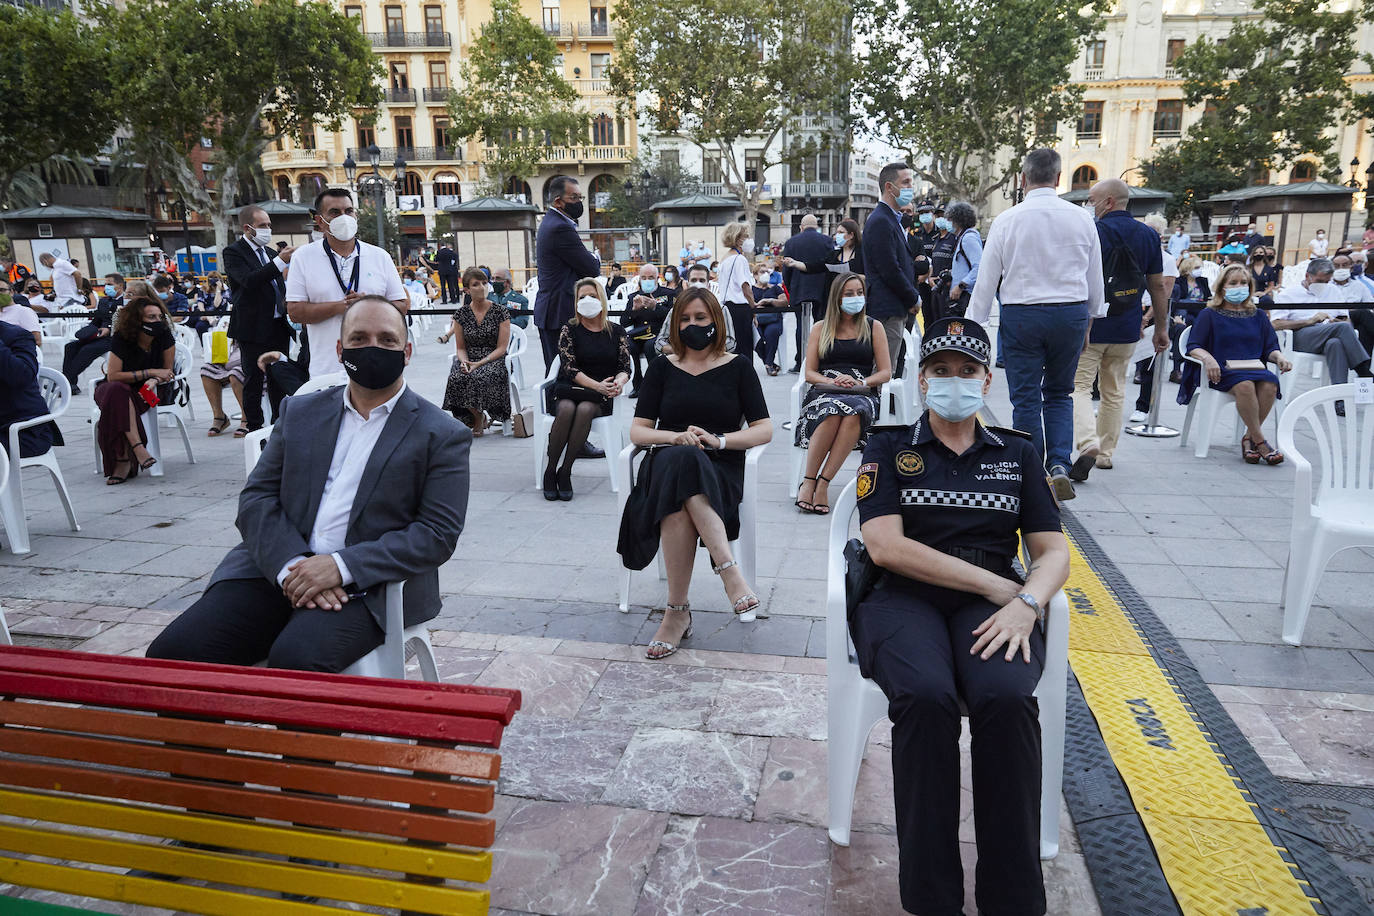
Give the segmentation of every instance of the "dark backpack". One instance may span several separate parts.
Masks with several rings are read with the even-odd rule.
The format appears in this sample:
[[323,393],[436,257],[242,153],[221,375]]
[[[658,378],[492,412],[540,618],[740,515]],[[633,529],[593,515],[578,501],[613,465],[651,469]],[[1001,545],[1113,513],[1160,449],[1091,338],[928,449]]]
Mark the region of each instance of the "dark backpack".
[[1139,266],[1129,245],[1117,234],[1115,242],[1103,257],[1104,295],[1108,308],[1108,317],[1118,317],[1133,308],[1139,309],[1146,288],[1146,276]]

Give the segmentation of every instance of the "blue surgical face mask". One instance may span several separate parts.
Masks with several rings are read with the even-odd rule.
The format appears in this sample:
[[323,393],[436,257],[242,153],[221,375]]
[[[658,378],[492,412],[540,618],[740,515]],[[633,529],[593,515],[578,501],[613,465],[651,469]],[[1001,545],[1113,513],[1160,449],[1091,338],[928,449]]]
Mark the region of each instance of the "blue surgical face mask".
[[657,287],[657,281],[652,279],[647,279],[641,278],[639,283],[640,288],[643,293],[652,293]]
[[157,294],[160,299],[165,300],[170,299],[170,291],[158,291]]
[[841,298],[840,303],[841,309],[847,314],[852,316],[860,313],[865,308],[865,297],[861,295],[857,296],[845,296]]
[[1250,297],[1250,291],[1248,287],[1233,286],[1225,289],[1223,295],[1227,302],[1235,304],[1239,304],[1247,301]]
[[934,218],[932,214],[928,212],[919,214],[919,220],[923,225],[928,226],[933,222]]
[[914,198],[914,188],[899,188],[897,195],[897,206],[900,208],[911,204]]
[[937,218],[935,222],[937,229],[948,232],[951,228],[951,223],[946,218]]
[[104,293],[106,297],[113,298],[116,296],[117,292],[115,287],[110,284],[106,284],[104,288]]
[[927,378],[927,388],[925,399],[927,407],[942,418],[950,422],[959,422],[973,416],[984,404],[983,392],[984,378]]

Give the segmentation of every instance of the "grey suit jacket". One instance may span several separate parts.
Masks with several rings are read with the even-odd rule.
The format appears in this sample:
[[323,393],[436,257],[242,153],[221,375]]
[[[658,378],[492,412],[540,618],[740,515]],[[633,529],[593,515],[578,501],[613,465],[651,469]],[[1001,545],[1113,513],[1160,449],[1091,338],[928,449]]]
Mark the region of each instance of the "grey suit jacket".
[[[469,453],[472,437],[469,429],[407,387],[387,421],[365,467],[351,511],[344,547],[339,553],[355,580],[349,591],[366,593],[361,599],[381,627],[385,625],[385,583],[405,579],[404,624],[411,626],[436,617],[440,608],[437,567],[451,557],[464,524],[469,492]],[[236,524],[244,541],[232,549],[211,576],[210,584],[229,579],[265,578],[274,583],[283,565],[296,556],[310,553],[308,544],[323,493],[343,413],[343,386],[287,399],[260,458],[241,493]]]

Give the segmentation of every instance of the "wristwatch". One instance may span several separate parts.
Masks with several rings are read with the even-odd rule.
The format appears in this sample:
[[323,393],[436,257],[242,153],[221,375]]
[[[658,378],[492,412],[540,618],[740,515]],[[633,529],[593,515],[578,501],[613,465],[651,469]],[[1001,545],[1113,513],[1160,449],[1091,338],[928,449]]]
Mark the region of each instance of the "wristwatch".
[[1036,615],[1037,621],[1043,622],[1045,612],[1035,597],[1028,592],[1017,593],[1017,597],[1033,609]]
[[725,434],[717,434],[716,436],[718,441],[717,450],[725,450],[726,446],[726,438]]

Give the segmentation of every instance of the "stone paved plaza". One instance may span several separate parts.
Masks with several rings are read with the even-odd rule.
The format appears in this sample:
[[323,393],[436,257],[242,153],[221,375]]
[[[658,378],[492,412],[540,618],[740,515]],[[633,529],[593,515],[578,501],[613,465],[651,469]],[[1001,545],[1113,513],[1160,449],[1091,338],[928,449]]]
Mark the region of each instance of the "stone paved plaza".
[[[682,652],[662,663],[643,659],[665,593],[652,568],[634,577],[631,614],[618,614],[617,504],[600,460],[577,464],[573,503],[547,503],[534,485],[534,442],[490,435],[474,442],[469,516],[456,553],[439,571],[444,611],[431,625],[441,672],[450,681],[520,688],[525,702],[505,738],[492,895],[494,912],[557,914],[753,913],[757,914],[898,914],[888,728],[875,729],[859,781],[852,847],[837,849],[827,839],[823,598],[828,520],[797,515],[788,486],[790,433],[780,429],[761,464],[758,589],[769,619],[738,624],[701,551],[691,591],[696,631]],[[1211,688],[1275,775],[1303,783],[1374,788],[1374,551],[1346,551],[1322,578],[1302,649],[1280,643],[1278,597],[1287,550],[1293,470],[1242,464],[1227,423],[1218,425],[1213,453],[1201,461],[1172,440],[1123,439],[1112,471],[1096,471],[1068,507],[1182,644]],[[139,655],[166,622],[193,601],[223,553],[240,539],[233,520],[243,474],[242,441],[204,436],[210,414],[197,387],[192,466],[171,429],[161,432],[166,475],[108,488],[94,472],[84,392],[62,424],[68,443],[60,456],[83,530],[70,533],[51,489],[34,471],[26,475],[33,553],[23,557],[0,551],[0,599],[17,642]],[[1068,814],[1063,815],[1061,854],[1044,866],[1051,913],[1092,916],[1099,908]],[[436,403],[442,394],[447,352],[428,337],[407,374],[411,385]],[[794,375],[763,379],[776,421],[782,421]],[[1374,896],[1374,872],[1366,862],[1337,859]],[[963,831],[970,915],[974,853],[971,818]],[[996,417],[1011,417],[1000,372],[990,406]],[[1178,428],[1183,418],[1168,385],[1163,421]],[[832,491],[852,476],[853,460]]]

